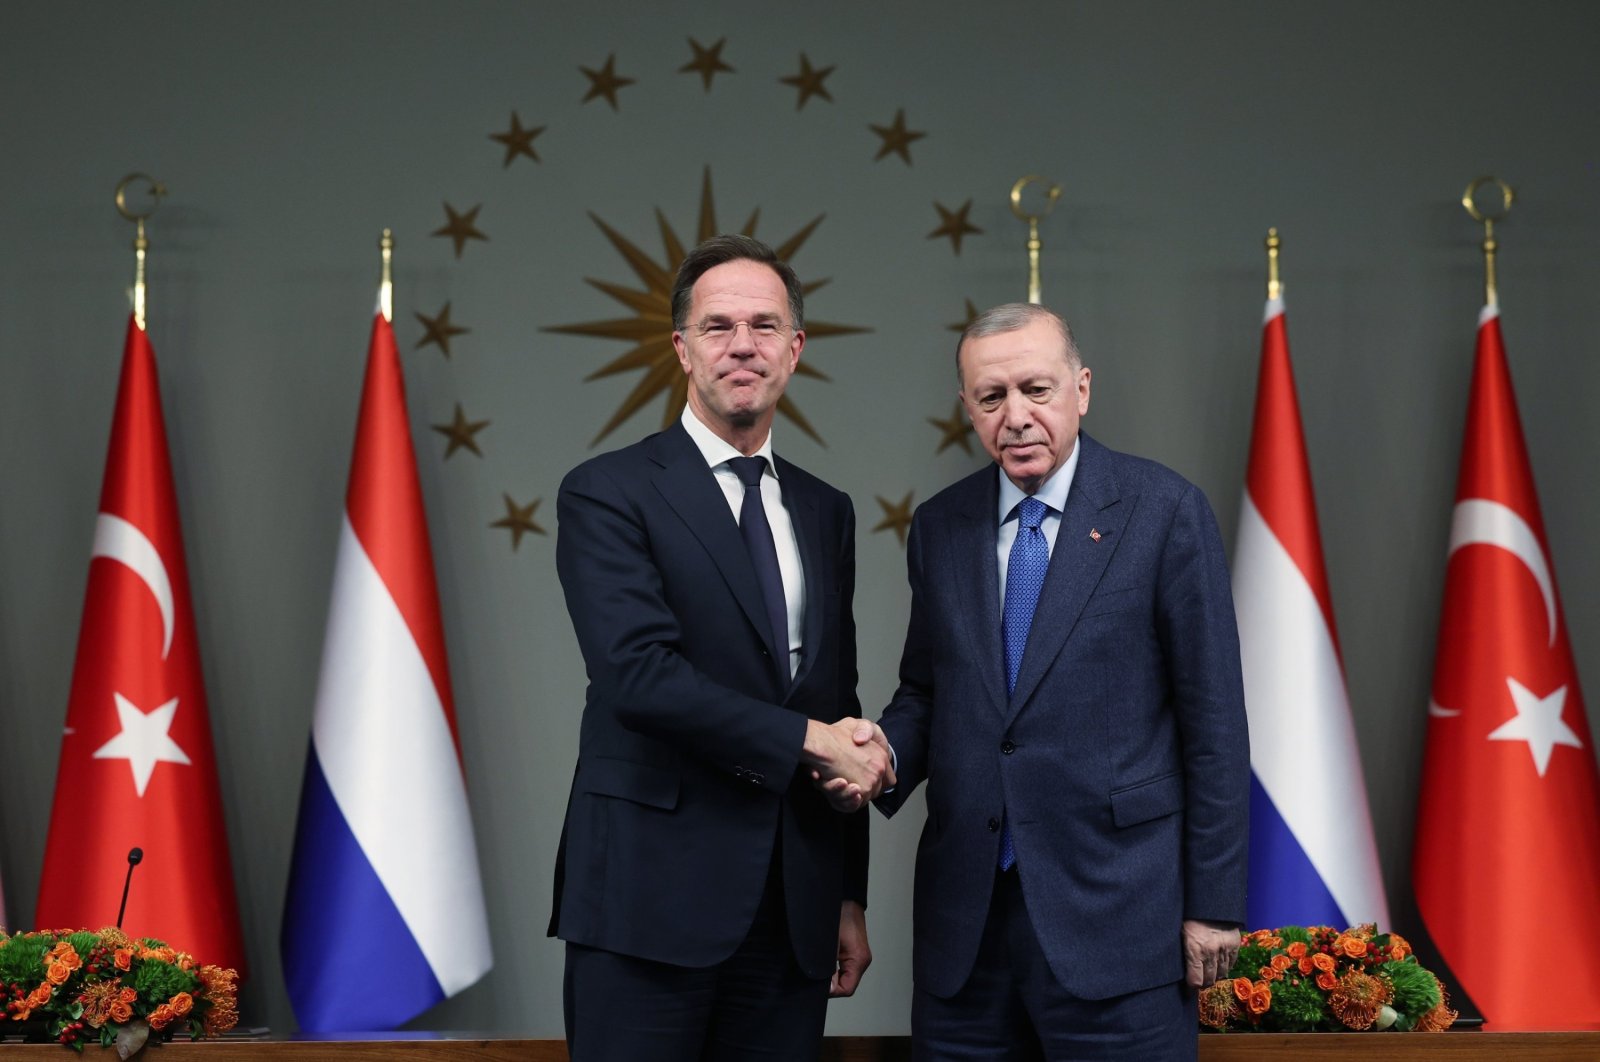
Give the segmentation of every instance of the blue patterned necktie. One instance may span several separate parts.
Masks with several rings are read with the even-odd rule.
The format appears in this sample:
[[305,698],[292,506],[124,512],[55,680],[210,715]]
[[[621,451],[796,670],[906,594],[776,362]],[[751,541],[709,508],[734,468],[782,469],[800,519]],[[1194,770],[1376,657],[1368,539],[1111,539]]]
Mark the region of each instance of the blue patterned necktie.
[[780,655],[777,660],[782,675],[787,682],[790,674],[788,611],[775,543],[761,496],[761,483],[767,464],[765,457],[734,457],[726,462],[745,487],[739,522],[740,530],[753,564],[765,603],[768,620]]
[[[1022,500],[1017,507],[1019,527],[1008,557],[1003,610],[1003,639],[1007,678],[1008,699],[1014,694],[1032,620],[1049,565],[1049,545],[1040,524],[1049,509],[1044,503],[1031,496]],[[1010,870],[1017,861],[1008,817],[1003,816],[1000,844],[999,863],[1000,870]]]

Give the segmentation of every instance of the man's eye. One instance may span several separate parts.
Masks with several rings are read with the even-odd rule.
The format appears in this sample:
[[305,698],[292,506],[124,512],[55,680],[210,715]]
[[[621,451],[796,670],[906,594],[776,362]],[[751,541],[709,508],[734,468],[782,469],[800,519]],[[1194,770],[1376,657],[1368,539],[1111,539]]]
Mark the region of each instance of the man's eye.
[[988,394],[979,397],[978,404],[985,410],[991,411],[999,407],[1002,401],[1002,396],[997,394]]
[[778,326],[772,323],[757,323],[754,329],[757,334],[766,335],[775,335],[778,331]]
[[1053,392],[1053,388],[1045,386],[1037,386],[1028,388],[1026,392],[1029,397],[1037,401],[1047,400]]
[[704,325],[702,331],[706,334],[719,334],[726,333],[729,329],[728,324],[716,323]]

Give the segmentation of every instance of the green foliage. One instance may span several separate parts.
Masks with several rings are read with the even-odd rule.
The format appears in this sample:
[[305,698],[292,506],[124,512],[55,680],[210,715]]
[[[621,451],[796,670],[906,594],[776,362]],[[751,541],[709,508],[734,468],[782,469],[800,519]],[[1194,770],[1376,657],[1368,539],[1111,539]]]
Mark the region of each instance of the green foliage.
[[144,960],[136,963],[131,975],[131,985],[144,1000],[165,1001],[179,992],[195,993],[201,983],[193,973],[184,971],[172,964],[155,960]]
[[1282,939],[1285,945],[1296,942],[1311,945],[1311,935],[1307,929],[1301,926],[1289,925],[1275,931],[1276,935]]
[[1264,1023],[1267,1028],[1284,1031],[1312,1031],[1325,1027],[1325,997],[1310,978],[1295,982],[1288,980],[1272,983],[1272,1002]]
[[45,971],[43,957],[55,944],[49,936],[17,936],[9,938],[0,944],[0,982],[29,985],[35,984],[43,979]]
[[1230,976],[1256,979],[1260,968],[1268,963],[1273,953],[1269,948],[1251,945],[1242,945],[1238,951],[1236,960],[1230,971]]
[[1413,1021],[1439,1004],[1442,998],[1438,984],[1434,976],[1418,964],[1412,956],[1402,961],[1387,962],[1378,967],[1378,972],[1389,979],[1394,988],[1394,998],[1391,1005],[1400,1013]]
[[97,933],[85,931],[80,931],[65,935],[63,939],[71,944],[81,960],[87,962],[91,951],[100,944],[100,939]]

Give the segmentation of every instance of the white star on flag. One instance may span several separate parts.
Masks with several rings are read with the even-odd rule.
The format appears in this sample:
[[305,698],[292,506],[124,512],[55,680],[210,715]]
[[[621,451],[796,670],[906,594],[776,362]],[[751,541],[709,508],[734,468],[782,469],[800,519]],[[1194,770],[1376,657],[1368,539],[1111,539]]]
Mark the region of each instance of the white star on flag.
[[129,762],[138,796],[144,795],[157,761],[189,765],[191,760],[168,734],[178,705],[177,697],[146,713],[119,693],[113,693],[121,727],[120,733],[94,752],[93,757],[99,759],[123,758]]
[[1541,698],[1509,676],[1507,680],[1518,714],[1487,735],[1490,740],[1522,740],[1527,742],[1540,778],[1545,775],[1555,745],[1559,744],[1582,749],[1582,743],[1576,734],[1561,718],[1567,687],[1563,685],[1547,696]]

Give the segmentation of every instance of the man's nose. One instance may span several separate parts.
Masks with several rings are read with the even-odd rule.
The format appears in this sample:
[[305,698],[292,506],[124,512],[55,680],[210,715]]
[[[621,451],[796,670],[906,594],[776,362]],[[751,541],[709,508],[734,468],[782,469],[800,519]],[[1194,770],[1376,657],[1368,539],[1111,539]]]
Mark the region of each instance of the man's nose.
[[1003,403],[1002,409],[1006,426],[1014,428],[1024,428],[1031,424],[1032,416],[1031,405],[1018,389],[1007,392]]
[[733,323],[728,339],[728,351],[734,355],[745,356],[754,355],[757,351],[757,344],[753,325],[748,322],[741,321]]

